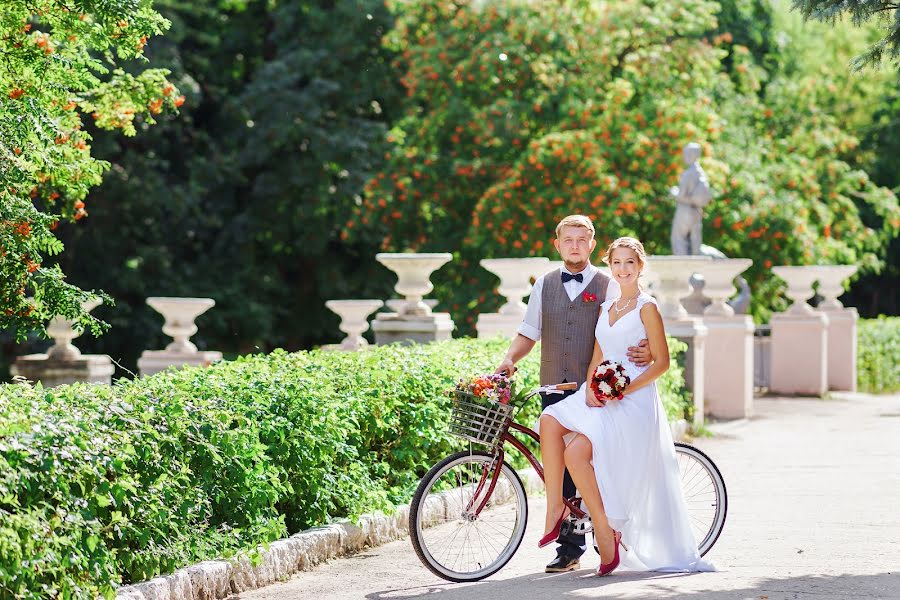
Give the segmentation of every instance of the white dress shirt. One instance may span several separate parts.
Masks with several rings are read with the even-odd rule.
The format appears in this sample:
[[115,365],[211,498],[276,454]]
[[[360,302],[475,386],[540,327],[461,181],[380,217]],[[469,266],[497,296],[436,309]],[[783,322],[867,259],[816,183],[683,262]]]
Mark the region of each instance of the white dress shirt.
[[[542,293],[544,279],[549,273],[536,279],[529,298],[525,315],[517,331],[520,334],[534,341],[539,341],[541,336],[542,316]],[[572,279],[562,285],[571,301],[584,292],[588,285],[599,271],[594,265],[590,264],[582,271],[583,279],[582,283]],[[607,299],[620,296],[619,286],[616,281],[611,279],[606,294]],[[560,267],[560,272],[573,274],[564,267]]]

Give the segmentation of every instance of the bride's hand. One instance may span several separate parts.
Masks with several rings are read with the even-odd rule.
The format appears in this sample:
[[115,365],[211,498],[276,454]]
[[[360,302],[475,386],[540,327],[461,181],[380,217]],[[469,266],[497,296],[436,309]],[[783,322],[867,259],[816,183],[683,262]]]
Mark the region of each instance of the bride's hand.
[[589,389],[585,395],[586,397],[586,404],[591,407],[604,407],[606,403],[606,399],[599,398]]

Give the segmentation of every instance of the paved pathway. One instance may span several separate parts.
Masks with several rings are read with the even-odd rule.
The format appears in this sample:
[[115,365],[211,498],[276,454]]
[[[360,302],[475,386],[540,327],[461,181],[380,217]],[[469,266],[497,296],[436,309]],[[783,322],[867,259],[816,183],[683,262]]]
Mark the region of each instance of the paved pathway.
[[239,595],[242,600],[335,599],[365,599],[516,600],[574,598],[679,598],[689,600],[885,599],[900,600],[900,397],[841,394],[829,399],[758,399],[754,419],[714,425],[715,436],[695,442],[712,456],[725,475],[731,505],[725,531],[709,556],[721,570],[716,573],[679,575],[618,573],[602,580],[592,576],[599,558],[589,550],[577,572],[547,575],[542,566],[552,558],[552,549],[536,549],[544,502],[532,497],[530,526],[520,551],[502,571],[485,581],[472,584],[450,584],[434,576],[419,564],[408,540],[402,540],[299,574],[289,581]]

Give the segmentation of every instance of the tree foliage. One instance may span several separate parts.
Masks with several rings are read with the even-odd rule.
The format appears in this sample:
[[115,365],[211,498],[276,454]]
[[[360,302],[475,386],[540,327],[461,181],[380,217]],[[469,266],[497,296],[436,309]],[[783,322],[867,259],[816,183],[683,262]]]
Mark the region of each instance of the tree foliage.
[[59,219],[79,220],[87,214],[85,199],[110,164],[91,156],[91,135],[84,129],[83,117],[90,115],[95,127],[135,135],[135,123],[152,123],[156,114],[175,109],[182,101],[176,88],[167,82],[165,70],[148,69],[133,75],[120,69],[119,62],[141,57],[145,44],[169,25],[152,7],[149,0],[114,0],[76,4],[73,8],[50,0],[8,0],[0,9],[0,160],[0,329],[16,328],[19,340],[30,330],[41,329],[47,318],[60,313],[98,331],[101,325],[81,310],[81,303],[92,295],[65,282],[61,269],[42,265],[45,258],[59,253],[64,248],[53,232]]
[[793,7],[801,13],[805,19],[813,19],[834,24],[847,16],[856,27],[875,21],[883,35],[864,52],[855,58],[852,63],[854,70],[860,70],[868,66],[879,66],[884,59],[900,65],[900,4],[895,0],[861,0],[850,2],[843,0],[792,0]]
[[365,0],[325,4],[314,2],[271,3],[266,1],[195,3],[160,0],[154,6],[173,23],[170,34],[145,50],[153,63],[167,68],[187,99],[179,115],[163,118],[158,126],[133,139],[96,132],[96,152],[115,166],[91,195],[92,217],[61,229],[68,248],[60,261],[74,280],[104,289],[119,302],[115,310],[95,310],[114,327],[100,340],[80,339],[81,348],[110,354],[132,368],[141,350],[164,345],[160,317],[143,303],[148,295],[207,296],[217,300],[216,308],[200,318],[197,344],[233,352],[309,347],[326,340],[337,341],[339,319],[323,306],[326,299],[368,296],[383,297],[390,292],[389,272],[375,262],[372,251],[343,241],[341,229],[364,184],[382,164],[386,126],[400,89],[391,70],[391,51],[381,46],[381,37],[392,27],[392,17],[381,1]]
[[[701,142],[716,198],[706,211],[705,240],[730,255],[755,258],[749,277],[754,288],[753,313],[761,318],[782,304],[776,295],[781,284],[768,271],[773,264],[857,262],[870,271],[882,268],[885,246],[899,231],[896,195],[872,183],[867,175],[847,161],[859,144],[826,109],[831,96],[812,80],[769,75],[728,32],[707,38],[717,27],[715,4],[690,2],[651,3],[633,1],[600,5],[577,2],[555,3],[552,12],[540,3],[404,3],[392,43],[400,50],[407,96],[403,114],[391,134],[393,145],[387,167],[369,183],[365,200],[346,227],[390,250],[454,251],[458,261],[434,275],[439,295],[470,332],[475,313],[489,311],[496,300],[471,290],[489,290],[494,283],[487,273],[473,267],[481,257],[554,255],[550,241],[555,223],[567,213],[586,213],[595,218],[601,244],[626,233],[643,239],[650,253],[667,254],[673,199],[669,193],[682,168],[681,150],[688,141]],[[873,221],[862,221],[861,210]]]

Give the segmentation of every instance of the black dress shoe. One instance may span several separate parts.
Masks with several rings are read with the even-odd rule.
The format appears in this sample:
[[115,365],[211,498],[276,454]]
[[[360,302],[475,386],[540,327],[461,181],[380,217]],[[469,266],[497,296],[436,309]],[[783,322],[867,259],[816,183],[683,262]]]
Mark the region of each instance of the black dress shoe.
[[549,573],[564,572],[575,570],[580,567],[579,557],[569,557],[562,555],[558,556],[545,567],[545,572]]

